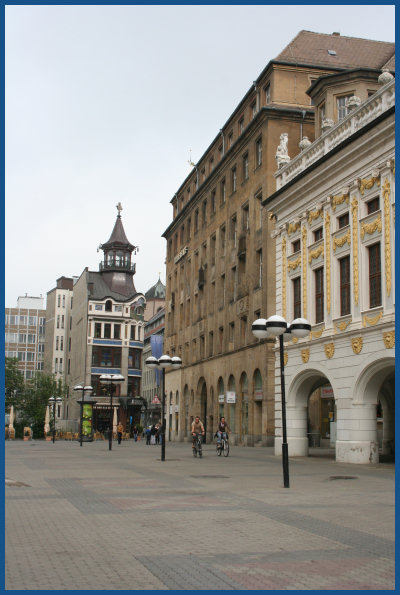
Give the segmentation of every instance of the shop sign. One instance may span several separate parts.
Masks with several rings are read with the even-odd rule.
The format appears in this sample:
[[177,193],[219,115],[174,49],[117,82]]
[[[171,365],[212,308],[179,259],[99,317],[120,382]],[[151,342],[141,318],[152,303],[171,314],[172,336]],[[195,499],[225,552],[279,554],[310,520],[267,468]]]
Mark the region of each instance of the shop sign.
[[333,390],[331,386],[326,386],[321,388],[321,398],[333,398]]
[[224,403],[225,398],[224,394],[222,394],[218,396],[218,402],[220,403]]
[[236,393],[233,391],[227,391],[226,396],[226,402],[232,404],[236,403]]
[[92,433],[92,405],[90,404],[85,404],[81,407],[83,407],[82,414],[82,436],[89,437],[91,437]]
[[151,403],[154,404],[160,404],[160,401],[157,395],[155,395],[152,400]]
[[255,389],[254,393],[254,397],[255,401],[259,401],[263,399],[263,390],[261,389]]

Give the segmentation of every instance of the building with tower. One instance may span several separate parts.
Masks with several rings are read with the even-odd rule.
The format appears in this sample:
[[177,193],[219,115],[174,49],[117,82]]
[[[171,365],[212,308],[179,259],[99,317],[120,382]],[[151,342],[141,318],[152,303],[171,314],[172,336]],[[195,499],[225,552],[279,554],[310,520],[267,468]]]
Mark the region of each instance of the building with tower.
[[101,432],[108,430],[110,417],[110,402],[100,381],[101,374],[121,374],[126,380],[116,387],[113,406],[118,409],[118,418],[127,427],[132,423],[140,424],[140,414],[143,401],[141,397],[142,357],[144,334],[144,315],[146,302],[144,294],[137,292],[134,284],[135,264],[132,259],[138,249],[128,241],[122,222],[121,213],[122,208],[119,202],[117,206],[118,215],[109,240],[100,246],[104,255],[97,271],[89,271],[87,267],[76,281],[73,290],[73,305],[70,321],[70,338],[68,346],[68,364],[66,378],[69,389],[65,412],[67,419],[79,419],[79,406],[76,402],[80,395],[74,394],[73,387],[79,384],[91,385],[96,402],[93,412],[93,428]]

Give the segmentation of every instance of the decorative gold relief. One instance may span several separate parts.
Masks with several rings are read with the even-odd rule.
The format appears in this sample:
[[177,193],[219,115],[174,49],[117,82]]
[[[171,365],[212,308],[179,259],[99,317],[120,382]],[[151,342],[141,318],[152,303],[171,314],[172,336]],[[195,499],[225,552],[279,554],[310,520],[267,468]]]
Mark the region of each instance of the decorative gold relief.
[[299,255],[295,260],[289,261],[287,263],[287,268],[288,272],[291,270],[295,270],[301,263],[301,255]]
[[306,363],[310,360],[309,359],[310,352],[309,348],[306,348],[301,350],[301,357],[303,362]]
[[309,212],[308,217],[308,221],[311,226],[312,221],[315,219],[322,217],[323,212],[322,209],[318,209],[320,210]]
[[390,220],[390,183],[386,177],[383,187],[384,209],[384,216],[385,236],[384,240],[385,252],[386,285],[387,296],[389,296],[391,291],[391,236],[390,229],[391,231]]
[[335,350],[335,348],[334,343],[328,343],[330,344],[325,344],[324,346],[326,357],[330,359],[333,357]]
[[362,223],[361,226],[361,237],[363,240],[366,232],[369,236],[370,235],[376,231],[381,232],[382,230],[382,225],[381,216],[379,215],[375,220],[370,223]]
[[363,345],[363,339],[362,337],[352,338],[352,347],[353,351],[355,354],[359,354],[361,352]]
[[295,344],[298,342],[298,338],[294,337],[293,337],[292,341],[294,345]]
[[307,257],[306,253],[307,241],[307,230],[305,226],[303,226],[302,231],[303,253],[303,265],[302,269],[303,279],[303,315],[307,320]]
[[363,326],[366,327],[367,325],[372,326],[376,325],[379,320],[383,317],[383,312],[379,312],[376,316],[370,317],[371,316],[364,315],[363,320]]
[[392,331],[384,332],[383,335],[383,340],[384,344],[387,349],[393,348],[395,344],[395,332],[394,330]]
[[344,194],[332,197],[332,207],[333,211],[335,211],[337,206],[341,204],[342,204],[345,200],[348,205],[349,203],[349,194],[347,193],[348,194]]
[[327,302],[327,312],[330,313],[331,301],[331,267],[330,258],[331,254],[330,245],[330,240],[331,236],[330,229],[330,213],[326,213],[325,218],[325,232],[326,254],[325,258],[326,262],[326,268],[325,266],[326,274],[326,280]]
[[288,226],[288,231],[287,229],[288,235],[290,235],[300,229],[301,225],[300,222],[295,222],[297,223],[290,223]]
[[282,238],[282,312],[284,317],[286,317],[286,238]]
[[314,250],[311,250],[309,253],[309,264],[311,264],[312,260],[315,259],[324,254],[324,247],[322,243],[319,247]]
[[335,252],[337,247],[343,247],[343,245],[347,242],[350,246],[351,242],[351,237],[350,230],[348,230],[347,233],[342,236],[333,238],[333,251]]
[[286,366],[288,362],[288,353],[286,352],[284,352],[284,366]]
[[320,338],[325,329],[325,327],[324,327],[318,331],[311,331],[311,333],[310,334],[312,339],[315,338]]
[[342,321],[341,323],[337,323],[336,326],[342,333],[348,327],[352,321],[351,319],[347,321]]
[[370,190],[375,184],[375,182],[379,188],[380,184],[380,177],[372,177],[369,179],[361,179],[360,184],[360,191],[361,195],[363,195],[365,190]]
[[359,275],[358,271],[359,267],[358,258],[358,247],[357,232],[358,210],[358,202],[356,198],[353,198],[351,205],[352,214],[353,220],[352,224],[353,230],[353,275],[354,297],[355,304],[358,304],[359,292]]

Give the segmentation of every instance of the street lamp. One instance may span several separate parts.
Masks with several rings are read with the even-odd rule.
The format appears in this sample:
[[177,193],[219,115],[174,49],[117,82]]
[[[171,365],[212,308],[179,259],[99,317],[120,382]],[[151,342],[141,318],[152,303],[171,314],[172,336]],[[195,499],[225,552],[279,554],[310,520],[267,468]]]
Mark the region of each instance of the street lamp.
[[58,397],[51,396],[49,399],[49,403],[51,407],[52,405],[53,411],[53,437],[52,439],[54,445],[55,441],[55,435],[56,431],[55,427],[56,415],[56,404],[60,404],[62,402],[62,398],[58,396]]
[[109,450],[112,451],[112,437],[113,415],[113,406],[112,401],[114,389],[115,389],[117,384],[122,382],[126,379],[120,374],[104,374],[100,376],[100,383],[105,384],[109,388],[110,402],[110,409],[109,432]]
[[[92,441],[92,425],[91,427],[92,419],[92,414],[87,418],[90,418],[90,424],[87,428],[85,425],[85,432],[83,432],[83,423],[84,405],[89,405],[92,407],[96,402],[91,398],[90,394],[93,390],[92,386],[76,385],[73,390],[77,391],[82,393],[81,399],[76,402],[80,405],[80,446],[82,446],[83,436],[85,434],[85,441]],[[85,400],[85,393],[88,393],[88,398],[89,399]]]
[[182,359],[176,356],[172,357],[166,355],[162,355],[158,360],[152,356],[148,358],[144,363],[151,369],[162,368],[162,414],[161,437],[161,460],[165,462],[165,403],[166,399],[165,388],[165,372],[166,368],[179,369],[182,364]]
[[254,322],[252,326],[252,332],[257,338],[262,339],[269,337],[279,337],[280,355],[281,385],[282,428],[282,459],[284,487],[289,489],[289,468],[286,417],[285,386],[284,373],[284,349],[283,344],[284,340],[289,340],[292,336],[296,338],[305,338],[311,330],[311,326],[307,320],[303,318],[297,318],[289,326],[284,318],[278,315],[274,315],[267,319],[259,319]]

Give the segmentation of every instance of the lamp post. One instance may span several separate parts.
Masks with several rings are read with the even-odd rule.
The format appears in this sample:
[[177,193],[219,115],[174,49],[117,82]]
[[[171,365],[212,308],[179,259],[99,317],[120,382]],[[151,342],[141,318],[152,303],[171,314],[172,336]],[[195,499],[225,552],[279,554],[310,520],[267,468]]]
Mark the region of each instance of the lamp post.
[[286,419],[285,383],[284,374],[284,340],[288,340],[293,336],[297,338],[304,338],[311,330],[311,326],[307,320],[302,318],[297,318],[289,326],[284,318],[278,315],[274,315],[267,319],[259,319],[254,322],[252,326],[252,332],[257,338],[262,339],[269,337],[279,337],[280,357],[281,387],[282,426],[282,460],[284,487],[289,489],[289,466]]
[[51,407],[52,405],[53,411],[53,435],[52,440],[54,445],[55,441],[55,437],[56,429],[55,431],[56,411],[56,404],[60,404],[62,402],[62,398],[58,396],[58,397],[51,396],[49,399],[49,403]]
[[110,408],[109,431],[109,450],[112,451],[112,436],[113,414],[113,406],[112,401],[114,389],[118,383],[124,382],[125,378],[120,374],[104,374],[100,376],[100,382],[105,385],[109,388],[110,402]]
[[[92,386],[76,385],[73,390],[82,393],[81,399],[77,402],[80,406],[80,446],[82,446],[83,438],[83,412],[85,404],[89,404],[92,406],[96,402],[91,398],[90,394],[93,390]],[[90,425],[90,438],[87,438],[87,434],[85,434],[86,441],[91,441],[92,428]],[[85,402],[85,393],[88,393],[88,398]],[[92,416],[89,417],[92,418]]]
[[162,355],[158,360],[152,356],[148,358],[144,363],[151,369],[162,368],[162,414],[161,437],[161,460],[165,462],[165,403],[166,399],[165,388],[165,370],[170,367],[173,369],[179,369],[182,364],[181,358],[175,356],[171,358],[170,356],[166,355]]

